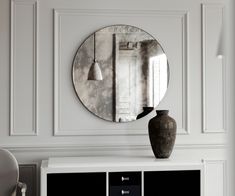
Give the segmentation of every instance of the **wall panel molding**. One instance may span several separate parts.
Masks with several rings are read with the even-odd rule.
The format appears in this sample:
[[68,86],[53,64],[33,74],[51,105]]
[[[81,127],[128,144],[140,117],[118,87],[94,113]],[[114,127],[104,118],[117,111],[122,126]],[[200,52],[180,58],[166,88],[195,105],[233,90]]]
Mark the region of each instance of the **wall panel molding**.
[[37,164],[20,164],[19,167],[19,173],[20,173],[19,177],[19,181],[25,183],[26,183],[27,187],[27,196],[36,196],[37,194],[37,181],[38,177],[37,173]]
[[125,130],[116,129],[114,130],[110,129],[106,130],[105,129],[97,130],[76,128],[78,129],[62,128],[61,125],[61,101],[60,92],[61,88],[60,86],[61,80],[60,76],[62,63],[61,65],[61,31],[63,28],[62,22],[63,17],[68,16],[72,17],[77,16],[89,16],[96,17],[100,16],[115,17],[113,16],[122,17],[131,17],[135,16],[148,17],[157,17],[155,18],[163,17],[167,19],[176,19],[181,21],[182,41],[182,65],[181,69],[182,73],[182,118],[182,126],[177,130],[177,134],[189,134],[188,99],[188,11],[151,11],[135,10],[137,11],[129,10],[86,10],[64,9],[55,9],[54,12],[54,136],[79,136],[83,135],[87,136],[96,135],[147,135],[146,130],[141,129]]
[[227,161],[225,160],[206,160],[208,159],[204,160],[205,166],[205,196],[215,195],[216,196],[226,196],[227,194],[227,178],[228,180],[227,171]]
[[[13,152],[52,152],[56,151],[61,152],[71,152],[73,151],[91,153],[89,152],[109,151],[113,152],[118,151],[140,151],[151,150],[151,148],[150,144],[148,145],[105,145],[91,145],[93,144],[88,145],[68,144],[41,144],[33,145],[35,144],[31,144],[27,145],[2,145],[1,147],[5,148]],[[174,148],[176,150],[205,150],[209,150],[226,149],[228,145],[219,143],[217,144],[198,144],[194,143],[196,144],[176,144]]]
[[[38,43],[37,39],[38,33],[38,4],[37,0],[11,0],[11,52],[10,75],[10,136],[18,136],[16,135],[27,136],[38,135],[37,118],[37,66],[38,62],[37,61]],[[25,69],[26,73],[22,71]]]
[[202,67],[203,83],[202,88],[202,92],[203,96],[202,99],[203,103],[202,104],[203,118],[202,133],[210,134],[211,133],[224,133],[226,130],[226,75],[225,77],[226,71],[225,59],[217,59],[217,53],[223,40],[224,16],[224,5],[220,4],[202,4]]
[[182,30],[183,34],[182,35],[183,39],[182,44],[182,57],[183,61],[182,70],[182,77],[183,75],[182,86],[183,91],[182,98],[182,107],[183,105],[182,112],[183,110],[182,117],[182,122],[183,126],[181,130],[180,129],[179,134],[190,134],[189,125],[189,102],[188,96],[189,97],[188,91],[189,93],[188,86],[188,74],[188,51],[188,31],[189,33],[188,27],[189,15],[187,11],[183,16],[182,19]]

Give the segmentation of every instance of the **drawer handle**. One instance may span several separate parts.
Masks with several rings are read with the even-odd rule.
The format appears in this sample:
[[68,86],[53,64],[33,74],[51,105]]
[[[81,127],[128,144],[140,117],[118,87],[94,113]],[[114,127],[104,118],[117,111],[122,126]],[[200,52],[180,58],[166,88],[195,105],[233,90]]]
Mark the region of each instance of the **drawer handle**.
[[129,177],[123,177],[122,175],[121,180],[124,181],[129,181]]
[[130,193],[130,191],[128,190],[121,190],[121,194],[124,195],[129,195]]

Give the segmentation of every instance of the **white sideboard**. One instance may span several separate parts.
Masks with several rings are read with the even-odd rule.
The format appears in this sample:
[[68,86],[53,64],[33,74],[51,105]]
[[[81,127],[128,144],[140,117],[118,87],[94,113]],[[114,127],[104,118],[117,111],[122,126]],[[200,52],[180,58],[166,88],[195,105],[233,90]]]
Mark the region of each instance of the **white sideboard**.
[[[152,196],[157,192],[159,196],[163,195],[166,196],[172,192],[177,193],[182,192],[181,195],[204,196],[204,165],[203,161],[180,161],[167,159],[161,160],[150,157],[52,157],[47,160],[43,160],[41,166],[41,196],[62,195],[84,195],[88,196],[96,194],[98,196],[116,196],[120,195],[139,196]],[[76,192],[69,192],[73,190]]]

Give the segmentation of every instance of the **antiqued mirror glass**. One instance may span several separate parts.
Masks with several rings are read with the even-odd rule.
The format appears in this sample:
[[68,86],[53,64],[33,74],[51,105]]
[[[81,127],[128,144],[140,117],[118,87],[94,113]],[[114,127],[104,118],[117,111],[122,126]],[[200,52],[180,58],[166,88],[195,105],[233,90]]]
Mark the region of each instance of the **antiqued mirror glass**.
[[80,100],[89,111],[101,118],[109,121],[118,122],[124,122],[133,121],[146,115],[156,107],[165,95],[168,86],[169,76],[169,70],[167,58],[162,48],[156,39],[143,30],[133,26],[125,25],[113,25],[101,29],[90,35],[81,45],[78,49],[75,55],[72,68],[72,78],[75,91]]

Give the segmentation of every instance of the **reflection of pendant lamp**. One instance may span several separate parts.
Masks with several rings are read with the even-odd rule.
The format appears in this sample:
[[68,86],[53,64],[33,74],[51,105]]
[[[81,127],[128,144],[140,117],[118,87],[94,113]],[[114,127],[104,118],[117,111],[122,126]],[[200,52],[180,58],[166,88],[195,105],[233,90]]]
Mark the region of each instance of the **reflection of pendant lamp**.
[[88,73],[88,80],[103,80],[102,73],[99,65],[97,61],[96,60],[96,41],[95,32],[94,34],[94,61],[91,66]]
[[222,26],[219,37],[218,45],[217,50],[217,54],[216,55],[218,59],[223,59],[224,55],[224,39],[223,35],[224,37],[223,27],[224,26]]

